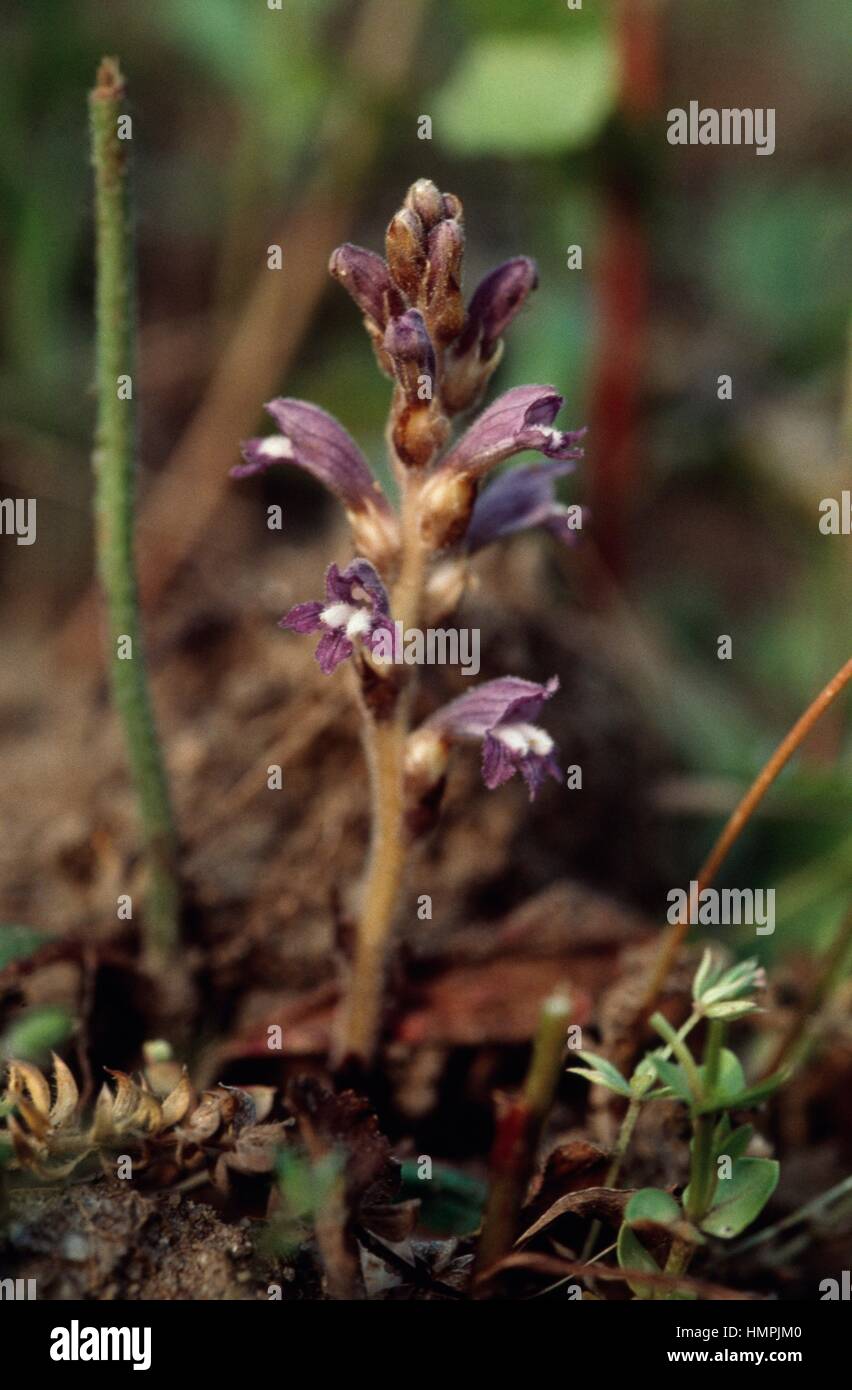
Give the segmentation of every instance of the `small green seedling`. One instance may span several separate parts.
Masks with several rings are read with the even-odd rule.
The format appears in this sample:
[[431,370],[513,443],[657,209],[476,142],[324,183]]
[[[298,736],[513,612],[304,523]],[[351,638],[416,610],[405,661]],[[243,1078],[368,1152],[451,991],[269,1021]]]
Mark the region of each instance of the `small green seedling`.
[[[753,1133],[751,1125],[732,1126],[731,1112],[756,1107],[785,1081],[789,1071],[779,1071],[749,1087],[736,1054],[723,1045],[728,1024],[758,1009],[753,993],[764,984],[763,972],[752,958],[724,970],[706,950],[693,982],[693,1008],[686,1022],[678,1031],[658,1012],[650,1021],[666,1045],[645,1055],[628,1081],[608,1060],[587,1051],[579,1054],[585,1065],[571,1070],[629,1100],[609,1174],[609,1186],[616,1181],[642,1104],[662,1097],[687,1105],[692,1125],[690,1176],[679,1203],[671,1194],[649,1187],[634,1193],[626,1207],[617,1243],[620,1268],[656,1275],[684,1275],[698,1246],[709,1236],[726,1240],[738,1236],[758,1217],[778,1184],[779,1166],[776,1160],[746,1156]],[[634,1276],[628,1282],[636,1298],[690,1298],[691,1292],[667,1289]],[[697,1059],[685,1040],[701,1020],[708,1022],[702,1060]],[[660,1250],[668,1250],[662,1265]]]

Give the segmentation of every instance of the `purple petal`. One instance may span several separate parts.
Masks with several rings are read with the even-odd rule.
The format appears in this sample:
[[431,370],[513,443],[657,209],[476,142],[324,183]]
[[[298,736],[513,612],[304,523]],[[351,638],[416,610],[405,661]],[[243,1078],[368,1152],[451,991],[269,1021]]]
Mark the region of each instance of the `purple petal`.
[[361,512],[368,508],[389,512],[389,506],[381,493],[366,461],[351,436],[331,415],[313,404],[288,398],[278,398],[267,403],[266,408],[280,429],[280,435],[246,441],[242,448],[245,463],[231,470],[231,476],[239,478],[258,473],[277,463],[290,462],[306,470],[337,495],[350,511]]
[[390,610],[389,597],[380,576],[372,564],[359,556],[342,572],[335,563],[330,565],[326,574],[326,591],[328,600],[354,604],[359,601],[355,590],[359,589],[368,597],[373,615],[388,615]]
[[317,646],[315,655],[323,674],[328,675],[332,674],[338,665],[352,655],[354,649],[352,641],[341,631],[325,630]]
[[278,626],[303,634],[315,632],[320,626],[320,615],[325,605],[317,601],[309,601],[295,605],[285,616],[280,619]]
[[477,497],[465,539],[467,551],[472,553],[505,536],[544,524],[567,543],[576,539],[576,532],[568,529],[566,509],[556,501],[555,482],[557,478],[572,471],[575,465],[568,460],[547,464],[536,464],[510,470],[491,482]]
[[390,316],[402,313],[405,307],[402,297],[391,277],[385,261],[375,253],[347,242],[335,250],[330,259],[329,272],[346,289],[362,312],[375,323],[378,328],[384,329]]
[[372,652],[379,643],[381,634],[387,634],[393,642],[395,635],[395,625],[389,617],[379,616],[374,619],[370,632],[363,639],[364,645]]
[[396,377],[402,387],[409,402],[415,404],[421,399],[418,394],[422,376],[427,376],[434,387],[436,372],[436,362],[434,349],[422,315],[418,310],[410,310],[403,314],[390,319],[384,336],[383,345],[393,364]]
[[558,677],[553,677],[544,685],[520,678],[508,676],[486,682],[445,705],[426,721],[426,726],[438,729],[456,737],[483,738],[498,725],[513,722],[534,722],[544,704],[559,688]]
[[481,477],[500,462],[524,450],[535,450],[552,459],[573,460],[582,456],[578,447],[583,431],[563,432],[552,428],[552,423],[563,403],[563,398],[553,387],[532,385],[514,388],[500,397],[480,415],[442,462],[440,472],[462,473],[472,477]]
[[534,800],[545,780],[548,775],[561,784],[563,779],[561,770],[558,765],[553,754],[543,755],[531,753],[520,759],[518,767],[528,787],[530,801]]
[[482,775],[485,787],[492,791],[507,781],[514,775],[518,763],[506,745],[490,735],[486,735],[483,743],[482,754]]
[[536,263],[527,257],[517,257],[496,268],[480,282],[470,302],[466,324],[456,348],[457,353],[461,354],[469,350],[479,338],[481,346],[481,356],[486,359],[491,356],[495,345],[539,282]]

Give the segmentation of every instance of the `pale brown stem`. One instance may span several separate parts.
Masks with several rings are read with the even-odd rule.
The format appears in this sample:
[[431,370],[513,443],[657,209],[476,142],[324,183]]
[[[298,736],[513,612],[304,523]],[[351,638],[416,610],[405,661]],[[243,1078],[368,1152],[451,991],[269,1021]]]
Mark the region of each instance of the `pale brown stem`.
[[[768,790],[822,715],[852,679],[852,658],[850,658],[816,697],[778,746],[729,818],[697,876],[697,894],[710,885],[738,837]],[[686,935],[689,923],[685,921],[673,925],[663,938],[651,978],[637,1013],[637,1033],[641,1031],[656,1006],[665,981],[673,967]]]
[[[372,821],[372,841],[364,883],[351,976],[336,1059],[338,1065],[354,1059],[364,1067],[371,1062],[379,1038],[386,965],[398,898],[404,877],[408,848],[404,793],[404,761],[414,680],[411,673],[390,717],[381,721],[365,709],[365,744],[370,774]],[[419,501],[420,483],[416,475],[408,474],[404,480],[400,572],[393,590],[391,609],[395,619],[403,622],[403,631],[418,624],[422,606],[426,556],[420,535]]]
[[403,631],[418,624],[421,614],[426,563],[426,553],[420,530],[420,497],[422,485],[417,474],[409,471],[403,479],[403,490],[401,524],[401,558],[398,578],[393,590],[391,609],[394,618],[403,623]]
[[406,858],[403,788],[403,761],[407,727],[404,698],[399,704],[404,708],[390,720],[376,723],[368,714],[365,732],[365,744],[369,763],[373,819],[372,842],[363,888],[353,963],[337,1060],[339,1064],[352,1058],[365,1065],[372,1059],[379,1033],[387,949]]

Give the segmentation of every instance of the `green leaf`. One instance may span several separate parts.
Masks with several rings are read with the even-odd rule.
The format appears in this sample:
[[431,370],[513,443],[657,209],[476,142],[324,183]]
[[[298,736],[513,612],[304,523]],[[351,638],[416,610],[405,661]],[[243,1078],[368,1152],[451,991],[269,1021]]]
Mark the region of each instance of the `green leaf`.
[[707,1013],[707,1006],[736,999],[756,989],[760,973],[759,963],[756,958],[750,958],[733,966],[712,983],[706,982],[701,1001],[704,1006],[704,1012]]
[[418,1224],[432,1233],[443,1235],[465,1235],[473,1233],[480,1224],[488,1187],[476,1177],[438,1164],[434,1165],[431,1178],[425,1179],[418,1175],[419,1164],[416,1159],[402,1161],[400,1198],[420,1200]]
[[775,1160],[756,1158],[739,1158],[734,1164],[731,1178],[719,1180],[713,1207],[700,1224],[702,1230],[711,1235],[726,1239],[737,1236],[756,1219],[775,1189],[779,1175],[779,1163]]
[[713,967],[713,954],[709,948],[705,948],[701,961],[693,981],[692,992],[693,1000],[698,1001],[701,997],[702,991],[710,985],[711,979],[715,977],[715,971]]
[[745,1016],[750,1013],[757,1011],[757,1005],[750,1001],[745,1000],[733,1001],[723,1001],[704,1007],[704,1015],[710,1019],[720,1019],[730,1022]]
[[[641,1243],[629,1225],[625,1221],[620,1228],[617,1243],[617,1255],[619,1267],[623,1269],[632,1269],[657,1274],[661,1272],[657,1262]],[[644,1300],[651,1300],[655,1297],[656,1289],[637,1280],[628,1279],[628,1285],[637,1298]]]
[[591,1085],[600,1085],[612,1090],[621,1095],[630,1095],[630,1092],[623,1089],[620,1083],[615,1085],[611,1079],[599,1072],[583,1068],[570,1068],[566,1069],[571,1073],[582,1077]]
[[66,1009],[56,1006],[42,1006],[32,1010],[16,1021],[8,1030],[0,1042],[0,1055],[10,1059],[26,1060],[39,1063],[47,1060],[51,1051],[61,1046],[67,1039],[73,1029],[73,1019]]
[[616,69],[613,48],[606,33],[591,31],[560,40],[547,35],[488,35],[475,41],[434,101],[436,134],[459,155],[495,154],[505,159],[525,154],[550,154],[587,145],[598,135],[616,101]]
[[[744,1109],[756,1107],[789,1078],[791,1068],[787,1068],[783,1071],[775,1073],[752,1086],[726,1096],[724,1104],[727,1109]],[[711,1099],[695,1109],[698,1114],[707,1113],[719,1108],[718,1102]]]
[[[738,1094],[745,1089],[745,1078],[740,1061],[730,1049],[723,1048],[720,1052],[716,1083],[711,1096],[709,1093],[701,1113],[706,1113],[706,1109],[721,1108],[723,1104],[727,1108],[730,1102],[729,1098]],[[706,1088],[706,1080],[705,1067],[700,1067],[699,1071]]]
[[724,1154],[735,1160],[743,1157],[754,1134],[753,1126],[745,1124],[732,1131],[726,1115],[725,1120],[726,1129],[724,1131],[718,1125],[714,1138],[716,1157]]
[[598,1084],[604,1085],[622,1095],[628,1097],[632,1095],[630,1085],[617,1068],[605,1058],[586,1050],[578,1050],[577,1055],[583,1059],[589,1066],[589,1070],[578,1068],[568,1068],[570,1072],[582,1075]]
[[628,1202],[624,1214],[624,1221],[631,1226],[647,1223],[668,1227],[680,1221],[682,1217],[680,1206],[674,1198],[666,1192],[655,1188],[643,1188],[634,1193]]
[[651,1054],[649,1059],[652,1063],[661,1081],[680,1099],[688,1104],[692,1104],[693,1098],[687,1078],[682,1068],[656,1054]]
[[13,924],[0,924],[0,969],[3,969],[14,961],[25,958],[32,954],[49,939],[47,934],[32,926]]

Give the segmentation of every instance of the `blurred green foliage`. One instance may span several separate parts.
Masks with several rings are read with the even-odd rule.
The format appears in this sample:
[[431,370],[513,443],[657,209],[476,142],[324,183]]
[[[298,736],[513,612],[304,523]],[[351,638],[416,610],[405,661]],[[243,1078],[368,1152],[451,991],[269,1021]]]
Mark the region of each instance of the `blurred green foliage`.
[[60,1048],[69,1038],[73,1030],[74,1020],[67,1010],[59,1006],[43,1005],[30,1009],[13,1022],[0,1039],[0,1057],[42,1064],[49,1060],[51,1051]]
[[[436,115],[442,138],[453,151],[465,155],[495,154],[505,158],[546,155],[584,145],[598,134],[616,102],[615,53],[606,33],[583,33],[557,44],[546,37],[491,36],[478,41],[437,98]],[[570,92],[570,99],[554,107],[542,100],[542,92]]]

